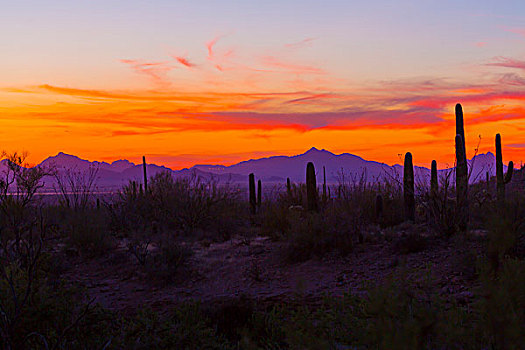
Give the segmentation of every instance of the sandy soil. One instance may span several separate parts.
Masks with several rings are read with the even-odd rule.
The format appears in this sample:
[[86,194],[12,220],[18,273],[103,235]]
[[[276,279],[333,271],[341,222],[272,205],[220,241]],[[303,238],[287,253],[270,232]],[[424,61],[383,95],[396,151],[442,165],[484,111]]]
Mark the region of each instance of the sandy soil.
[[452,240],[430,238],[426,249],[416,253],[402,254],[396,249],[395,242],[367,243],[358,245],[352,253],[345,257],[330,255],[320,259],[315,258],[301,263],[290,263],[283,260],[282,243],[273,242],[264,237],[258,237],[248,242],[242,239],[234,239],[226,242],[212,244],[206,247],[198,243],[193,244],[194,255],[189,262],[188,267],[180,270],[170,284],[152,280],[143,270],[122,244],[115,250],[101,258],[85,259],[78,257],[70,258],[70,265],[64,275],[66,279],[85,287],[88,295],[107,308],[123,311],[132,311],[145,306],[159,310],[187,300],[198,300],[206,302],[244,295],[261,303],[300,300],[316,304],[326,294],[338,296],[347,291],[362,293],[367,282],[375,283],[384,279],[402,266],[407,267],[409,271],[430,269],[433,280],[433,287],[446,297],[464,304],[472,298],[472,288],[475,282],[472,262],[467,261],[471,256],[481,252],[482,244],[480,238],[471,238],[460,244]]

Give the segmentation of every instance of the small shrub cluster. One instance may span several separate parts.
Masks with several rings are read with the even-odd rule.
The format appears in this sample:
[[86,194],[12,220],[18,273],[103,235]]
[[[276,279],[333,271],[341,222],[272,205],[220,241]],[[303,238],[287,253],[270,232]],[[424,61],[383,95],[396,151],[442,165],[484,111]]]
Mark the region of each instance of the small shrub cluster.
[[112,215],[114,229],[125,232],[146,232],[154,234],[159,231],[172,230],[190,234],[198,232],[205,232],[215,239],[222,240],[230,238],[242,223],[242,203],[238,189],[231,187],[226,184],[220,185],[211,179],[207,182],[196,176],[175,179],[169,172],[161,172],[150,178],[148,182],[148,192],[144,192],[141,187],[133,181],[121,190],[117,199],[110,207]]

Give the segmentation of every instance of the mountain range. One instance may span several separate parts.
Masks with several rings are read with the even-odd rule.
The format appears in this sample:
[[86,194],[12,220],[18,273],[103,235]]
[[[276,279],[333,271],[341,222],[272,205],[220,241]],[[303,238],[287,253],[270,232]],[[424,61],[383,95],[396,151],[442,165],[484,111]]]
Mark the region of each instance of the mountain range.
[[[287,178],[294,182],[305,182],[305,170],[307,162],[313,162],[316,168],[318,183],[323,181],[323,168],[325,166],[327,183],[338,183],[343,180],[347,182],[355,181],[362,178],[368,181],[383,181],[393,177],[401,179],[403,166],[397,164],[392,166],[379,162],[366,160],[356,155],[345,153],[338,155],[324,149],[320,150],[314,147],[302,154],[291,156],[275,156],[257,159],[252,159],[228,166],[220,165],[196,165],[192,167],[179,170],[173,170],[164,166],[152,164],[147,164],[147,172],[149,177],[163,171],[168,171],[175,177],[189,176],[194,174],[205,179],[215,178],[221,183],[238,183],[242,185],[247,184],[247,177],[251,172],[264,183],[285,183]],[[127,160],[118,160],[111,163],[84,160],[76,156],[60,152],[55,156],[48,158],[36,166],[53,167],[60,173],[71,171],[84,172],[92,167],[98,169],[96,184],[100,190],[113,190],[118,188],[132,180],[142,182],[143,174],[143,164],[135,164]],[[477,155],[468,161],[472,168],[470,181],[474,182],[485,178],[485,172],[489,172],[492,177],[495,173],[495,155],[489,152]],[[430,170],[425,167],[415,167],[415,176],[421,181],[427,181],[430,176]],[[54,177],[45,178],[46,188],[52,188],[55,183]],[[6,166],[4,162],[0,167],[0,171]],[[440,169],[441,174],[448,169]]]

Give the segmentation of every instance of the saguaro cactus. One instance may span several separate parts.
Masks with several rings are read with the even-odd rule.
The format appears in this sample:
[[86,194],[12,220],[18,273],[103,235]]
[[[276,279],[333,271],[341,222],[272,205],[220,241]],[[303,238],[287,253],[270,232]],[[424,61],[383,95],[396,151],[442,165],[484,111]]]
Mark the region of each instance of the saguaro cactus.
[[497,199],[500,204],[503,204],[505,199],[505,185],[511,181],[513,173],[513,169],[514,165],[512,161],[509,162],[507,172],[504,177],[503,172],[502,149],[501,142],[501,138],[500,134],[497,134],[495,139],[496,151],[496,171],[497,193]]
[[326,177],[325,166],[323,166],[323,199],[322,197],[323,202],[326,202],[327,198],[327,194]]
[[143,167],[144,185],[144,191],[146,194],[148,193],[147,188],[147,165],[146,163],[145,156],[143,156]]
[[466,153],[465,142],[466,142],[464,128],[463,112],[461,104],[457,103],[455,107],[456,125],[456,135],[458,135],[459,134],[462,138],[462,146],[465,153]]
[[439,187],[438,182],[437,163],[435,160],[432,160],[431,167],[431,193],[432,196],[437,196]]
[[262,184],[260,179],[258,180],[257,193],[257,207],[259,208],[261,207],[262,199]]
[[312,162],[308,162],[306,170],[306,176],[307,198],[307,207],[309,211],[318,211],[317,192],[317,188],[315,172],[314,164]]
[[249,173],[249,196],[250,210],[252,215],[256,215],[256,203],[255,184],[255,178],[253,173]]
[[464,144],[461,135],[457,134],[455,138],[456,156],[456,200],[459,229],[463,231],[466,230],[468,221],[468,172]]
[[466,140],[464,128],[463,112],[461,104],[457,103],[455,107],[456,125],[455,147],[456,149],[456,198],[459,228],[463,231],[466,230],[468,221],[468,166],[466,156]]
[[407,152],[405,156],[404,163],[403,189],[404,194],[404,198],[405,218],[410,221],[415,221],[415,201],[414,178],[414,171],[413,167],[412,156],[410,152]]

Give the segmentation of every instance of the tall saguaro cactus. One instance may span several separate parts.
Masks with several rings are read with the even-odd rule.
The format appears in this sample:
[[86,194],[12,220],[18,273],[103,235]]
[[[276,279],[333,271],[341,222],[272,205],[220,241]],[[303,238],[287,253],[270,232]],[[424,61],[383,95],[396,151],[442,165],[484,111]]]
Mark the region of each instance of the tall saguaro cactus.
[[404,197],[405,219],[411,221],[415,221],[415,198],[414,175],[414,171],[413,167],[412,154],[409,152],[407,152],[404,159],[404,166],[403,187]]
[[508,165],[507,172],[504,177],[503,172],[503,166],[502,153],[501,138],[500,134],[496,134],[495,142],[496,150],[496,171],[497,193],[497,199],[500,204],[503,204],[505,199],[505,185],[511,181],[513,173],[513,169],[514,165],[511,160]]
[[249,173],[249,195],[250,211],[252,215],[256,215],[256,203],[255,184],[255,178],[253,173]]
[[463,112],[461,104],[457,103],[455,107],[456,125],[456,135],[458,135],[459,134],[462,138],[462,146],[465,153],[466,153],[465,141],[466,143],[464,127]]
[[469,207],[468,198],[468,167],[466,155],[466,140],[464,128],[463,112],[461,104],[457,103],[455,107],[456,123],[456,134],[455,138],[456,158],[456,198],[459,228],[463,231],[466,230],[468,222],[468,205]]
[[260,179],[258,180],[257,193],[257,208],[260,209],[262,202],[262,184]]
[[464,144],[461,135],[457,134],[455,138],[456,156],[456,200],[459,230],[463,231],[466,230],[468,221],[468,169],[466,159]]
[[146,194],[148,193],[147,188],[147,166],[145,156],[143,156],[143,168],[144,186],[144,193]]
[[437,166],[437,162],[434,160],[432,160],[431,165],[431,190],[431,194],[432,196],[436,196],[438,193],[438,179]]
[[307,207],[309,211],[318,211],[317,192],[317,188],[314,163],[308,162],[306,170],[306,176],[307,198]]

